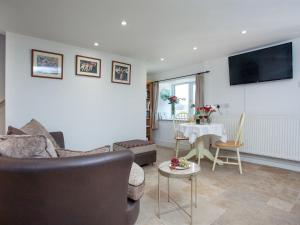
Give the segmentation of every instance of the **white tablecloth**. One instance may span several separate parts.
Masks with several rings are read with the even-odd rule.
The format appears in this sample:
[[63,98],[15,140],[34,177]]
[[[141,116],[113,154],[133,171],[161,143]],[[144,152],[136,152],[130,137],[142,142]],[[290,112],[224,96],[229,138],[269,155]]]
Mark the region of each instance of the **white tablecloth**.
[[183,133],[184,136],[189,138],[189,141],[191,144],[195,142],[197,138],[198,138],[205,135],[211,135],[215,136],[220,140],[223,142],[226,142],[227,140],[227,136],[224,129],[224,125],[222,124],[215,123],[207,124],[196,124],[188,123],[184,123],[179,125],[179,131]]

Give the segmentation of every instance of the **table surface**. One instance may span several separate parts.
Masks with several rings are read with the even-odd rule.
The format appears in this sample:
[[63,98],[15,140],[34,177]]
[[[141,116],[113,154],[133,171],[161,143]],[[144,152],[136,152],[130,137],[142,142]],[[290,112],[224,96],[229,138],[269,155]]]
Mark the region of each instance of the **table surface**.
[[179,125],[179,131],[183,133],[184,136],[189,138],[189,142],[192,143],[194,143],[198,137],[199,137],[207,135],[213,135],[219,138],[221,141],[226,142],[227,140],[227,136],[225,132],[224,125],[220,123],[203,124],[187,123],[183,123]]
[[200,172],[200,167],[195,163],[189,161],[191,165],[191,167],[187,169],[181,170],[171,169],[169,166],[171,162],[170,161],[166,161],[164,162],[163,162],[159,165],[158,170],[160,174],[167,177],[180,178],[184,178],[193,176]]

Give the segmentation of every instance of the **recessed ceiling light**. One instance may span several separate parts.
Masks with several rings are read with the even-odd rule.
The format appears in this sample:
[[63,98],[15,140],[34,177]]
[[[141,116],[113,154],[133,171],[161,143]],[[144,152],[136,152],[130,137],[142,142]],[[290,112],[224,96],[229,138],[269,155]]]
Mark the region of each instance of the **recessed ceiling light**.
[[94,46],[99,46],[99,44],[100,43],[96,42],[95,41]]
[[127,24],[128,23],[124,20],[122,20],[121,24],[122,26],[126,26]]
[[166,59],[162,58],[159,60],[163,61]]
[[197,50],[198,49],[196,45],[195,47],[194,45],[193,50]]
[[247,32],[247,30],[243,30],[242,32],[241,30],[241,34],[246,34]]

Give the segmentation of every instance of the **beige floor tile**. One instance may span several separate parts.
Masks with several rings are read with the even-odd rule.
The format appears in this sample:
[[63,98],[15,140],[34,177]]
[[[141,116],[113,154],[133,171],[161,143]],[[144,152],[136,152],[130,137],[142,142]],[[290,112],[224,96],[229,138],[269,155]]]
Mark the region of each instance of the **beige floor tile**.
[[[298,216],[299,218],[299,222],[300,220],[300,202],[298,203],[296,203],[291,210],[291,213]],[[299,223],[300,225],[300,222]]]
[[[215,172],[212,172],[212,162],[205,159],[201,161],[201,172],[198,177],[198,207],[195,211],[195,225],[300,225],[300,173],[247,163],[243,163],[243,175],[239,174],[236,166],[218,166]],[[157,216],[157,166],[161,162],[170,159],[174,154],[174,150],[166,148],[159,147],[157,157],[159,162],[154,165],[144,166],[146,181],[145,193],[141,201],[141,207],[137,225],[181,225],[190,224],[190,219],[172,203],[167,203],[167,179],[161,179],[162,190],[161,192],[162,202],[161,206],[162,214],[160,220]],[[181,204],[189,209],[190,185],[188,180],[171,180],[171,195]],[[182,155],[187,154],[183,150]]]
[[290,212],[294,205],[289,202],[282,200],[278,198],[272,198],[268,201],[267,205],[268,203],[268,205],[281,210],[288,212]]

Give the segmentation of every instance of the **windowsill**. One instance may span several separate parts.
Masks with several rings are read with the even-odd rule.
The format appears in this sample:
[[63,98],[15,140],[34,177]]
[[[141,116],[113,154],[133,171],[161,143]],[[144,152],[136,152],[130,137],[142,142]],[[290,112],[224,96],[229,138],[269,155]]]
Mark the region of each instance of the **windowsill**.
[[171,119],[162,119],[158,120],[163,122],[166,121],[174,121]]
[[[173,119],[159,119],[159,121],[172,121],[173,123]],[[189,121],[187,120],[181,120],[184,121]]]

